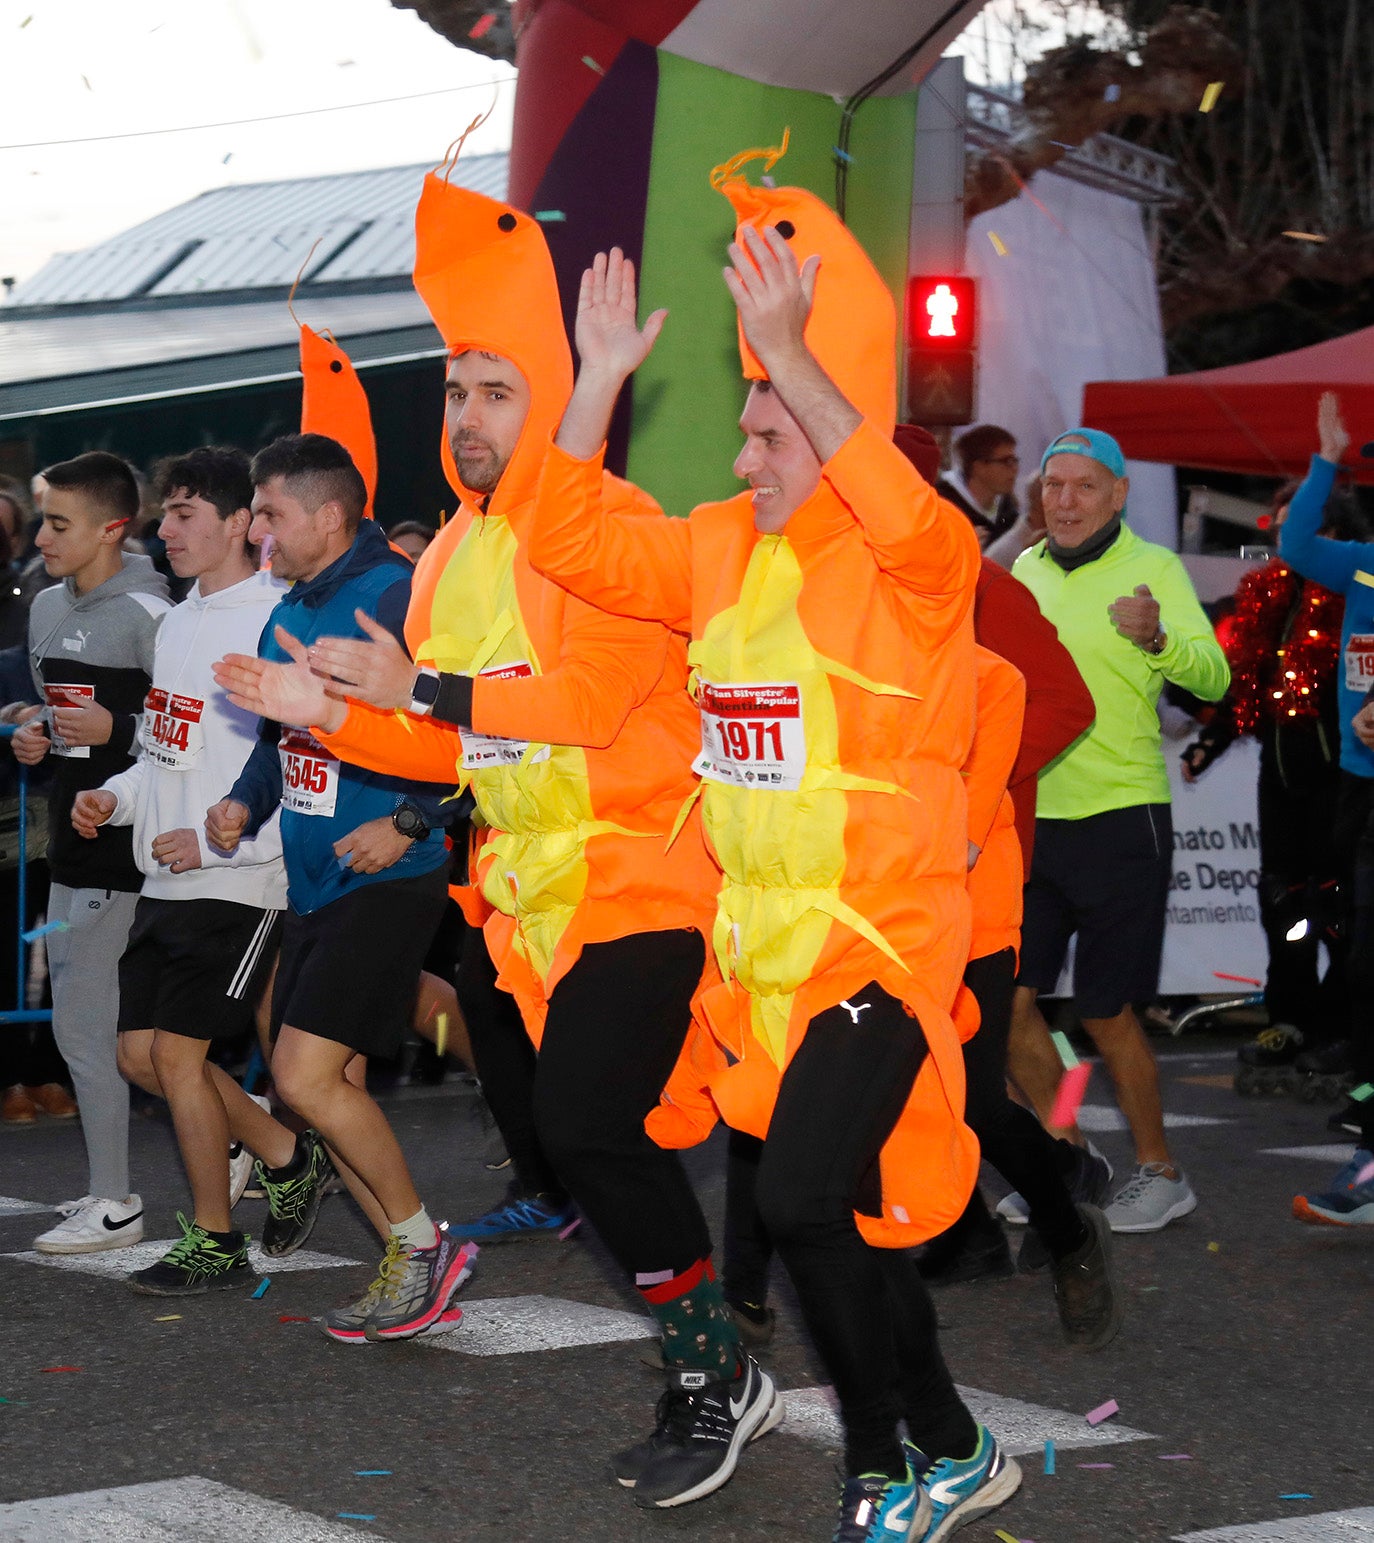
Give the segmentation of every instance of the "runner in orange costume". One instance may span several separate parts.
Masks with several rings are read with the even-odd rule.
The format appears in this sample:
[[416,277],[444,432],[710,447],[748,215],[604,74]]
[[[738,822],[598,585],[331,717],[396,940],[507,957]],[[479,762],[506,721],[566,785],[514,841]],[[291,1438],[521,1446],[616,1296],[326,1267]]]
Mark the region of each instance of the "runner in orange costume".
[[[711,1269],[708,1228],[676,1156],[661,1148],[700,1139],[716,1119],[703,1083],[724,1061],[705,1030],[693,1030],[691,1006],[708,964],[705,943],[720,882],[695,815],[678,819],[693,791],[698,716],[686,692],[686,644],[659,621],[616,617],[574,596],[530,567],[525,544],[542,465],[571,388],[571,361],[551,263],[539,226],[527,216],[430,174],[418,204],[415,282],[450,350],[444,464],[461,504],[417,564],[405,634],[416,664],[377,628],[367,643],[325,640],[287,667],[235,660],[266,713],[307,725],[334,753],[371,768],[471,787],[488,830],[476,857],[490,949],[539,1049],[533,1097],[536,1128],[557,1173],[661,1323],[668,1390],[654,1435],[615,1460],[617,1474],[641,1505],[672,1506],[706,1495],[730,1478],[742,1448],[781,1419],[782,1403],[772,1380],[745,1355]],[[629,484],[605,476],[597,493],[617,515],[640,520],[657,507]],[[324,680],[350,701],[326,698]]]
[[[633,273],[615,251],[584,276],[577,335],[582,371],[545,472],[529,547],[534,562],[587,600],[686,632],[701,723],[702,804],[707,835],[725,874],[713,939],[724,980],[702,1002],[719,1040],[737,1061],[710,1084],[728,1123],[765,1138],[758,1183],[759,1211],[788,1267],[845,1419],[847,1474],[837,1538],[915,1522],[910,1537],[943,1536],[1012,1494],[1020,1474],[962,1406],[939,1354],[930,1302],[903,1247],[936,1233],[962,1210],[973,1183],[978,1147],[963,1121],[964,1070],[951,1011],[969,950],[967,802],[961,771],[973,745],[975,660],[971,613],[979,556],[975,537],[893,446],[895,314],[891,298],[863,252],[825,206],[802,189],[755,189],[735,173],[744,156],[715,174],[740,221],[726,279],[739,310],[744,373],[755,382],[740,423],[747,440],[735,467],[753,491],[694,511],[689,520],[626,521],[604,505],[600,449],[619,388],[650,350],[662,318],[636,327]],[[915,1444],[899,1441],[902,1417]]]

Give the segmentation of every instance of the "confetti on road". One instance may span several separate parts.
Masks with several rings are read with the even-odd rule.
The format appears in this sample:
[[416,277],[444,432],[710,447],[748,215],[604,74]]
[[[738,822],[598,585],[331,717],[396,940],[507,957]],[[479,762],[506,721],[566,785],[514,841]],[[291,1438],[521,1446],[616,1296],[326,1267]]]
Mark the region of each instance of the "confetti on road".
[[1091,1426],[1095,1426],[1120,1412],[1118,1402],[1114,1399],[1109,1399],[1085,1415],[1086,1422]]
[[56,920],[20,933],[21,940],[27,944],[31,944],[38,939],[53,933],[64,932],[70,930],[69,924],[63,920]]
[[307,1323],[312,1321],[309,1316],[295,1315],[279,1315],[279,1322],[284,1323]]
[[1080,1469],[1093,1470],[1107,1470],[1115,1468],[1113,1463],[1080,1463],[1077,1465]]
[[1163,1461],[1189,1461],[1194,1460],[1192,1454],[1182,1453],[1174,1454],[1160,1454],[1158,1460]]
[[337,1514],[338,1518],[361,1521],[373,1521],[377,1519],[376,1514],[338,1512]]
[[1091,1075],[1091,1065],[1080,1063],[1065,1071],[1060,1082],[1048,1125],[1057,1128],[1065,1128],[1074,1124]]
[[1008,255],[1008,248],[995,231],[988,231],[989,240],[995,251],[999,257],[1004,257]]
[[489,12],[482,15],[474,25],[469,29],[468,37],[475,40],[483,37],[491,28],[498,18],[496,12]]
[[1304,1492],[1296,1492],[1279,1495],[1279,1499],[1287,1501],[1297,1501],[1310,1500],[1314,1498],[1312,1494]]
[[1049,1476],[1054,1476],[1056,1472],[1056,1460],[1055,1445],[1052,1440],[1047,1440],[1044,1445],[1044,1475]]
[[590,56],[582,56],[581,62],[588,67],[600,75],[604,76],[606,71],[595,59]]
[[179,1321],[183,1318],[181,1314],[171,1314],[159,1316],[154,1319],[155,1322],[164,1322]]
[[1213,109],[1224,88],[1224,82],[1216,81],[1208,84],[1205,90],[1199,106],[1199,112],[1208,113]]
[[392,1470],[354,1470],[355,1476],[363,1477],[382,1476],[392,1476]]
[[1219,1253],[1221,1246],[1219,1242],[1209,1242],[1207,1246],[1209,1252]]
[[994,1534],[994,1537],[1002,1541],[1002,1543],[1020,1543],[1020,1541],[1002,1529],[997,1529]]
[[259,1300],[264,1297],[271,1284],[271,1277],[264,1277],[251,1296],[251,1300]]
[[57,1365],[39,1369],[44,1373],[77,1373],[83,1371],[84,1367],[73,1365]]

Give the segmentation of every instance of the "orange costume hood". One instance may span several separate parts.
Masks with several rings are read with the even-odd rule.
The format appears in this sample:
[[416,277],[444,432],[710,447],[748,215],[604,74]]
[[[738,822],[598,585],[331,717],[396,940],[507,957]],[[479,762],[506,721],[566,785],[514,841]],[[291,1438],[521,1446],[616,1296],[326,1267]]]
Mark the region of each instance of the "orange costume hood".
[[[847,399],[871,425],[890,438],[896,422],[897,401],[895,367],[897,317],[892,295],[863,249],[829,207],[809,191],[800,188],[755,186],[738,173],[746,162],[762,155],[769,166],[785,152],[787,135],[776,151],[746,151],[714,170],[711,183],[730,201],[737,217],[737,238],[742,227],[773,225],[787,238],[801,267],[810,256],[820,254],[821,261],[812,310],[805,332],[806,344]],[[751,381],[767,377],[739,327],[739,345],[744,374]]]
[[366,517],[373,518],[377,475],[377,459],[374,433],[366,393],[347,354],[332,338],[301,323],[300,328],[300,365],[304,383],[300,431],[328,436],[345,446],[364,481],[367,494]]

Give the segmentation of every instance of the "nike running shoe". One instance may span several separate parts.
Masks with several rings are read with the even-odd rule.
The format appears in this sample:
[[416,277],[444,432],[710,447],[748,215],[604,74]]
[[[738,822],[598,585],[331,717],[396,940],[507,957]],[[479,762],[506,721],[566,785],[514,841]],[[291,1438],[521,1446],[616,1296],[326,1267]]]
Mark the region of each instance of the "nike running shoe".
[[112,1250],[136,1244],[143,1239],[143,1209],[140,1196],[134,1194],[121,1200],[89,1196],[57,1207],[64,1220],[38,1237],[33,1247],[39,1252],[53,1254],[74,1254]]
[[482,1243],[501,1243],[523,1239],[555,1237],[574,1220],[575,1213],[570,1203],[556,1204],[545,1195],[523,1196],[512,1193],[502,1204],[471,1220],[451,1227],[454,1236]]
[[783,1400],[771,1378],[747,1355],[740,1373],[731,1381],[714,1378],[706,1371],[675,1368],[666,1370],[667,1388],[656,1409],[656,1428],[649,1437],[611,1460],[616,1477],[624,1487],[633,1488],[635,1503],[648,1508],[669,1508],[701,1498],[722,1487],[731,1477],[744,1447],[776,1426],[783,1417]]
[[256,1175],[268,1198],[270,1214],[264,1226],[262,1250],[265,1255],[279,1257],[295,1252],[308,1240],[316,1221],[323,1196],[323,1185],[334,1169],[317,1131],[307,1130],[296,1137],[296,1149],[290,1167],[298,1170],[290,1176],[276,1177],[284,1170],[271,1170],[260,1161],[255,1164]]
[[1335,1175],[1327,1191],[1297,1195],[1292,1203],[1295,1219],[1312,1224],[1340,1226],[1374,1226],[1374,1152],[1362,1148],[1356,1150],[1350,1162]]
[[449,1306],[449,1301],[471,1275],[478,1252],[476,1245],[453,1238],[445,1228],[439,1227],[435,1244],[426,1250],[402,1243],[386,1274],[378,1302],[367,1319],[364,1331],[367,1339],[374,1342],[415,1337],[435,1323]]
[[924,1533],[916,1535],[922,1543],[940,1543],[971,1522],[997,1508],[1012,1496],[1020,1486],[1022,1475],[1020,1467],[1014,1460],[1003,1455],[990,1431],[980,1425],[978,1445],[973,1455],[967,1460],[939,1459],[927,1470],[921,1481],[931,1507],[931,1518]]
[[183,1235],[161,1260],[126,1277],[127,1287],[138,1293],[160,1296],[176,1296],[200,1294],[213,1290],[232,1289],[256,1282],[257,1276],[248,1259],[246,1234],[235,1231],[227,1242],[222,1242],[179,1212],[176,1219]]
[[840,1512],[832,1543],[895,1543],[924,1537],[932,1517],[931,1504],[917,1475],[917,1465],[925,1460],[913,1446],[903,1443],[909,1461],[905,1480],[894,1481],[883,1475],[862,1475],[845,1480],[840,1502]]

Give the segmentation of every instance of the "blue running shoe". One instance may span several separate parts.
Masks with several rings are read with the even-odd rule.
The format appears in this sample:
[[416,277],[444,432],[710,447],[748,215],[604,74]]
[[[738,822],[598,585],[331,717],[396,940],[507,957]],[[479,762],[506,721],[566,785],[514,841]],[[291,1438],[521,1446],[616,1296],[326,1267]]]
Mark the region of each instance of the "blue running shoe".
[[1011,1497],[1020,1486],[1022,1475],[1018,1463],[1003,1455],[990,1431],[979,1425],[979,1440],[973,1456],[965,1460],[946,1458],[933,1462],[920,1481],[931,1505],[931,1520],[924,1534],[916,1535],[920,1543],[941,1543],[961,1528],[998,1507]]
[[452,1225],[449,1230],[454,1237],[486,1244],[557,1235],[576,1218],[570,1201],[558,1206],[546,1196],[520,1196],[513,1193],[497,1207],[465,1223]]
[[1329,1189],[1323,1192],[1297,1195],[1292,1203],[1295,1219],[1316,1225],[1353,1226],[1374,1226],[1374,1152],[1361,1148],[1356,1150],[1351,1160],[1332,1180]]
[[832,1543],[904,1543],[924,1537],[931,1521],[931,1504],[917,1475],[924,1458],[913,1446],[903,1443],[908,1462],[906,1480],[894,1481],[880,1474],[863,1475],[845,1480],[840,1502],[840,1512]]

